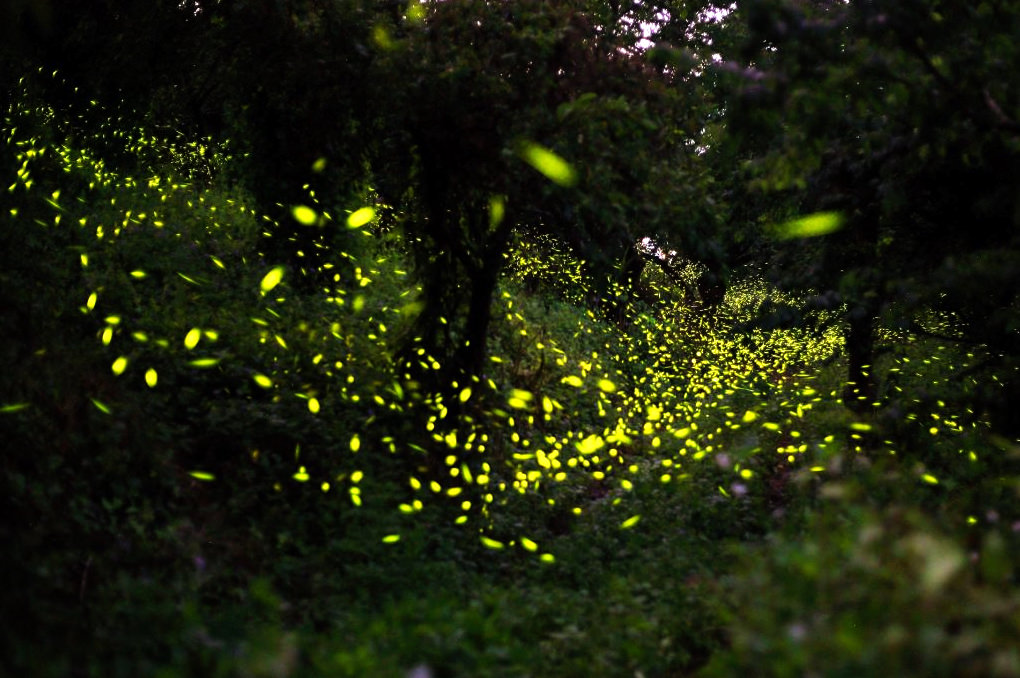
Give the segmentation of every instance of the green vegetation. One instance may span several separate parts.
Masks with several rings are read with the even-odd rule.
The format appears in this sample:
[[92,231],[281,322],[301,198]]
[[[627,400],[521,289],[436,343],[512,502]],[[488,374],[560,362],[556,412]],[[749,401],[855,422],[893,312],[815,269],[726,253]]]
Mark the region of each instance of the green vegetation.
[[[1020,12],[1006,1],[950,10],[932,3],[748,2],[722,13],[711,3],[514,2],[324,3],[212,3],[150,2],[120,13],[97,4],[58,14],[47,0],[24,0],[0,16],[26,32],[0,51],[5,99],[0,207],[0,483],[2,672],[46,676],[323,676],[1020,675],[1020,287],[1016,49],[1006,26],[1020,26]],[[914,21],[916,43],[896,33]]]

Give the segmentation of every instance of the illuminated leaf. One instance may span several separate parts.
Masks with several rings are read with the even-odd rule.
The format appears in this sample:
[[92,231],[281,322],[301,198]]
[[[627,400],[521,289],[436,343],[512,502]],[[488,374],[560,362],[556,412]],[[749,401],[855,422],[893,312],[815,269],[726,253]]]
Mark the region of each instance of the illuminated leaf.
[[99,410],[105,414],[111,414],[111,409],[107,405],[100,401],[91,397],[90,400],[95,407]]
[[260,285],[261,292],[264,294],[268,293],[280,283],[283,277],[285,270],[283,266],[278,266],[271,269],[262,279]]
[[6,414],[21,411],[30,407],[30,403],[14,403],[0,406],[0,413]]
[[312,167],[312,171],[316,173],[320,173],[324,171],[327,165],[327,159],[324,157],[320,157],[313,163]]
[[306,470],[306,467],[300,465],[298,472],[292,475],[294,479],[300,482],[307,482],[310,477]]
[[575,375],[570,375],[563,378],[562,382],[574,387],[578,387],[582,386],[583,382],[581,378]]
[[371,207],[363,207],[349,214],[346,221],[348,228],[354,229],[359,228],[371,222],[375,215],[375,209]]
[[614,392],[616,389],[616,385],[611,381],[607,379],[600,379],[598,383],[598,387],[605,392]]
[[198,480],[205,481],[213,481],[215,478],[214,474],[204,471],[196,471],[198,470],[189,472],[189,475]]
[[153,368],[149,368],[145,374],[145,381],[147,385],[151,388],[156,386],[158,381],[158,376],[157,371]]
[[521,150],[521,157],[529,164],[556,184],[569,187],[574,185],[577,180],[576,172],[568,162],[550,150],[536,143],[530,142],[524,144]]
[[744,414],[741,419],[742,423],[749,423],[753,422],[758,419],[758,414],[751,410],[747,410]]
[[774,226],[773,231],[776,236],[781,239],[789,239],[822,236],[839,230],[843,225],[843,215],[837,212],[818,212]]
[[318,214],[310,207],[303,205],[297,205],[292,208],[291,213],[295,220],[301,224],[307,226],[315,224],[318,218]]

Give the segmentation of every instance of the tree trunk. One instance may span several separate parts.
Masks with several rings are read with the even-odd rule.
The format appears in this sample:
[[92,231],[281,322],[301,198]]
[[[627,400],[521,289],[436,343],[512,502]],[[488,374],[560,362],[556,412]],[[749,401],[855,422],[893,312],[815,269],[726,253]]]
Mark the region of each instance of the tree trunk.
[[497,262],[490,261],[473,272],[470,279],[471,285],[468,310],[463,333],[463,342],[458,350],[457,370],[464,379],[480,375],[485,358],[488,335],[492,315],[491,311],[492,299],[499,279],[500,267]]
[[846,346],[848,354],[848,381],[844,389],[842,397],[845,406],[855,412],[862,413],[873,410],[873,405],[877,396],[877,387],[873,374],[875,316],[871,308],[857,307],[849,315],[846,336]]

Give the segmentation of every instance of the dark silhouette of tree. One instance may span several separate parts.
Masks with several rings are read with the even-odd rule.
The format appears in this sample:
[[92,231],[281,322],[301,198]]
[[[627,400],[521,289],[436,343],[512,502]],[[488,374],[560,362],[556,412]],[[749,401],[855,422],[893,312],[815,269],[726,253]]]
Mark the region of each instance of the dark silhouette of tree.
[[768,136],[768,149],[754,155],[761,187],[786,191],[800,212],[837,211],[845,218],[842,229],[815,242],[792,240],[779,246],[775,264],[800,260],[801,280],[818,289],[837,291],[847,306],[848,387],[844,399],[853,409],[869,410],[876,398],[876,320],[910,328],[919,309],[933,308],[956,313],[963,320],[962,337],[1017,359],[1017,273],[1020,269],[1018,182],[1020,139],[1016,120],[1018,87],[1016,44],[1003,36],[1002,26],[1017,25],[1020,15],[1014,2],[984,2],[935,7],[926,2],[806,2],[755,0],[739,6],[750,29],[741,68],[741,94],[734,102],[733,121],[749,140]]
[[[420,25],[390,28],[394,42],[376,64],[381,70],[375,81],[387,84],[379,112],[384,124],[372,163],[376,185],[388,200],[402,202],[406,240],[415,257],[425,305],[404,353],[413,368],[418,349],[452,361],[451,372],[463,376],[475,375],[481,367],[489,321],[489,306],[512,234],[525,231],[548,234],[567,244],[586,261],[597,284],[618,277],[633,284],[641,269],[636,244],[647,233],[679,233],[696,246],[710,218],[698,182],[706,181],[690,143],[699,132],[703,106],[673,75],[657,71],[642,55],[629,53],[637,26],[625,37],[601,28],[598,16],[580,1],[540,2],[530,0],[512,3],[443,2],[430,4]],[[551,180],[529,165],[528,154],[532,148],[549,149],[573,167],[570,179]],[[598,284],[605,298],[610,286]]]

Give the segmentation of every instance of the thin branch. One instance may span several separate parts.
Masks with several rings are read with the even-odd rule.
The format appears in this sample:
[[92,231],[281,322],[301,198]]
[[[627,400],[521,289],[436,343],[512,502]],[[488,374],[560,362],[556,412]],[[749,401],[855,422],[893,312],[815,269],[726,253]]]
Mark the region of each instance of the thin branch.
[[999,127],[1016,133],[1020,133],[1020,124],[1008,116],[1002,109],[996,100],[992,96],[987,88],[983,90],[984,99],[987,106],[997,120]]

